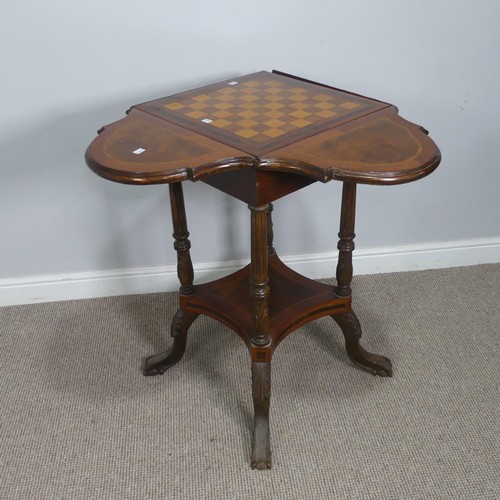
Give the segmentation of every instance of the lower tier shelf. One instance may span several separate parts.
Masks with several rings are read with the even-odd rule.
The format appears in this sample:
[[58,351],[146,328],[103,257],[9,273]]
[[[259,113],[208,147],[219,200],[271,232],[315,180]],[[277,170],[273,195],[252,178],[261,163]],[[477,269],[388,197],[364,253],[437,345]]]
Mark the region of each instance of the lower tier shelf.
[[[270,293],[268,299],[270,348],[273,349],[290,333],[306,323],[324,316],[350,311],[352,298],[337,296],[333,287],[307,278],[290,269],[275,254],[271,254],[268,263]],[[207,315],[220,321],[235,331],[250,347],[251,329],[251,300],[249,290],[250,264],[239,271],[216,281],[196,286],[194,293],[180,298],[181,308],[188,312]]]

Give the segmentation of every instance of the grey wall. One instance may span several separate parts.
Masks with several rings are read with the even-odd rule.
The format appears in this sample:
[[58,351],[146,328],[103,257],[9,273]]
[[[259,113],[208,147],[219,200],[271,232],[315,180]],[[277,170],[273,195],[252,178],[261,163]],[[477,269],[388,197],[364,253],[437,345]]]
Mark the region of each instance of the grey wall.
[[[2,4],[1,14],[0,213],[1,243],[0,278],[134,267],[174,263],[166,186],[137,187],[115,184],[95,176],[84,164],[83,152],[101,125],[118,120],[130,105],[211,82],[259,70],[275,68],[394,103],[399,106],[401,115],[428,128],[443,152],[443,164],[433,175],[416,183],[395,187],[362,187],[359,192],[357,237],[358,248],[500,236],[499,158],[500,4],[495,0],[457,2],[452,0],[374,1],[295,0],[239,2],[226,0],[169,2],[162,0],[120,0],[75,2],[27,0]],[[186,185],[185,190],[195,261],[236,259],[248,255],[248,220],[246,206],[200,183]],[[314,185],[275,204],[277,246],[281,254],[328,251],[336,245],[340,184]]]

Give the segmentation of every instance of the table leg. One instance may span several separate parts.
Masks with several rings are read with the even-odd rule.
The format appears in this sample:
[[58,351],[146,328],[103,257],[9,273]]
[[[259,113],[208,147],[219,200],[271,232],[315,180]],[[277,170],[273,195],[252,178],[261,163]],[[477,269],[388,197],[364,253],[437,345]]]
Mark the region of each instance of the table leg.
[[171,326],[171,332],[174,342],[171,348],[164,352],[151,356],[146,359],[142,368],[143,375],[148,376],[162,375],[166,370],[180,361],[184,354],[186,346],[187,333],[190,326],[198,316],[198,314],[189,313],[179,308],[173,319]]
[[[191,295],[194,291],[193,281],[194,273],[189,250],[191,246],[189,239],[182,186],[181,182],[169,184],[173,228],[174,246],[177,253],[177,273],[181,285],[180,290],[180,295]],[[162,374],[181,359],[185,351],[187,332],[190,326],[199,315],[179,309],[173,319],[171,326],[171,334],[175,342],[169,351],[148,357],[145,361],[142,369],[144,376],[152,376]]]
[[274,252],[272,245],[272,238],[271,205],[265,205],[258,207],[249,207],[251,211],[251,253],[250,276],[250,291],[252,310],[251,351],[259,351],[258,356],[264,356],[263,362],[252,360],[252,389],[254,408],[254,425],[251,467],[260,470],[269,469],[271,465],[269,421],[269,412],[271,385],[271,360],[272,351],[270,346],[268,298],[270,291],[268,269],[268,255]]
[[[351,296],[351,285],[353,273],[352,258],[352,253],[354,249],[354,238],[356,194],[356,184],[345,182],[343,186],[341,216],[338,248],[339,252],[337,268],[337,286],[335,290],[338,296],[347,297]],[[331,315],[340,327],[345,338],[346,350],[349,357],[356,365],[375,375],[384,376],[392,376],[392,368],[390,360],[386,357],[369,353],[359,344],[362,333],[360,324],[354,312],[350,311]]]
[[254,419],[254,425],[253,446],[251,462],[251,468],[259,470],[271,469],[270,433],[269,424],[269,415],[271,384],[271,363],[252,362],[252,390],[255,414]]

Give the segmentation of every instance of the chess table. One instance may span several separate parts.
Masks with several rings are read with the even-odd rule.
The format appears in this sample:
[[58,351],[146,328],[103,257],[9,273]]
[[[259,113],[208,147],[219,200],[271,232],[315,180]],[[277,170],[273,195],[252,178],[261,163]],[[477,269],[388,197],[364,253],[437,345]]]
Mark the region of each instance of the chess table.
[[[354,248],[356,184],[392,185],[414,181],[431,173],[440,163],[440,152],[424,128],[402,119],[393,105],[279,72],[256,73],[133,106],[123,119],[102,128],[86,151],[86,163],[96,174],[113,181],[138,185],[168,183],[180,285],[179,308],[171,323],[172,347],[167,351],[147,358],[143,366],[144,376],[159,375],[178,362],[184,354],[188,329],[201,313],[221,322],[238,334],[247,346],[251,361],[254,422],[251,467],[265,470],[271,467],[269,416],[271,385],[271,360],[276,347],[291,333],[307,323],[324,316],[331,316],[343,332],[348,357],[359,367],[375,375],[392,376],[391,361],[385,357],[367,352],[360,344],[361,327],[351,305],[352,255]],[[279,258],[273,246],[272,202],[317,181],[326,183],[332,180],[343,182],[337,267],[335,286],[318,283],[291,270]],[[251,263],[235,273],[210,283],[195,285],[182,185],[185,180],[204,182],[248,204],[251,224]]]

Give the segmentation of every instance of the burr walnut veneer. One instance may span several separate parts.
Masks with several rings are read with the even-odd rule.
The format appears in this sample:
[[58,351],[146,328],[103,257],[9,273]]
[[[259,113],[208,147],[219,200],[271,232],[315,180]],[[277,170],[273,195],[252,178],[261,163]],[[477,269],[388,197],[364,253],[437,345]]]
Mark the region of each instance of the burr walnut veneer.
[[[259,72],[131,107],[125,118],[102,128],[86,152],[86,162],[98,175],[114,181],[131,184],[169,183],[172,217],[180,286],[180,307],[172,322],[173,345],[170,350],[148,358],[143,365],[143,375],[158,375],[179,361],[184,353],[188,329],[200,313],[211,316],[236,332],[247,345],[251,359],[254,411],[254,436],[251,462],[252,468],[265,469],[271,466],[269,419],[271,361],[274,350],[286,336],[307,322],[330,315],[344,333],[347,354],[355,364],[375,375],[392,376],[392,366],[387,358],[367,352],[360,346],[361,328],[351,306],[352,254],[354,247],[356,184],[397,184],[416,180],[432,172],[439,164],[441,154],[424,129],[401,118],[393,105],[278,72]],[[343,181],[336,287],[321,284],[297,274],[281,262],[274,249],[271,216],[273,201],[317,181],[325,183],[331,180]],[[236,273],[211,283],[195,286],[182,186],[184,180],[202,181],[248,204],[251,218],[251,263]]]

